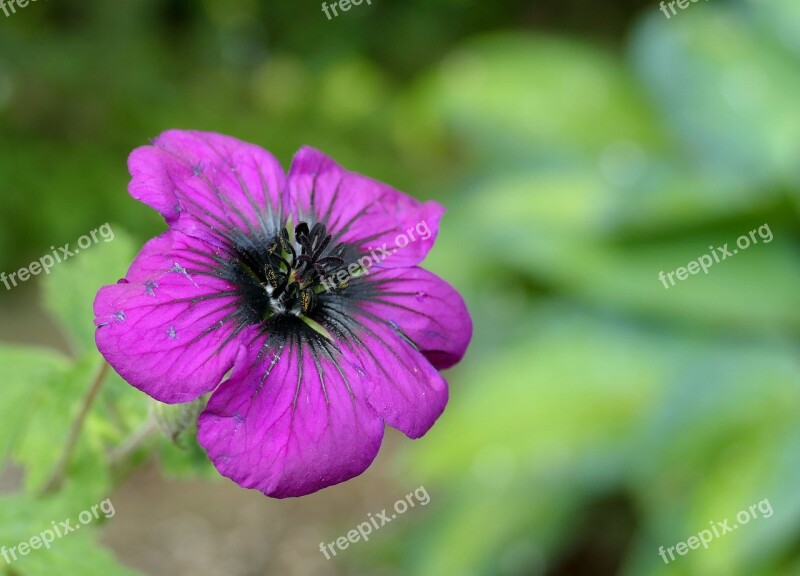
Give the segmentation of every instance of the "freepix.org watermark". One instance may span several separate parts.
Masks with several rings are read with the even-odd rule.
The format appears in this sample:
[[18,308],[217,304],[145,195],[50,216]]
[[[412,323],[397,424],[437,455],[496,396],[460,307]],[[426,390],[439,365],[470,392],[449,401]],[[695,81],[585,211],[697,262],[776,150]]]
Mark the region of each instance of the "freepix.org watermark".
[[[329,21],[332,19],[331,12],[333,13],[333,17],[338,17],[339,13],[337,12],[337,8],[343,12],[349,11],[352,7],[361,5],[363,0],[340,0],[337,2],[332,2],[329,6],[326,1],[322,3],[322,10]],[[371,0],[366,0],[366,3],[371,6]]]
[[2,10],[6,17],[16,13],[16,7],[23,8],[28,6],[29,2],[35,2],[38,0],[0,0],[0,10]]
[[361,539],[366,542],[373,531],[379,529],[407,511],[418,503],[423,507],[430,502],[430,497],[423,485],[403,498],[394,503],[394,513],[389,514],[385,508],[374,516],[371,512],[367,514],[367,521],[361,523],[354,529],[347,532],[346,536],[340,537],[329,543],[320,542],[320,552],[330,561],[332,555],[337,556],[336,548],[342,551],[348,548],[350,544],[355,544]]
[[[710,245],[711,254],[706,254],[688,263],[688,265],[669,272],[665,275],[664,271],[659,272],[658,278],[663,283],[665,290],[676,285],[674,277],[680,280],[686,280],[688,276],[697,274],[702,270],[704,274],[708,274],[709,269],[715,264],[735,255],[751,246],[758,243],[757,233],[765,245],[773,241],[773,235],[768,224],[765,224],[745,235],[740,236],[737,240],[736,244],[739,248],[729,249],[727,243],[717,249]],[[669,278],[670,285],[666,284]]]
[[686,541],[679,542],[675,545],[668,548],[660,547],[658,552],[666,565],[676,559],[674,552],[681,556],[685,555],[691,550],[698,549],[701,545],[707,550],[711,541],[733,531],[759,517],[759,511],[762,518],[770,518],[773,514],[773,509],[768,499],[764,499],[757,504],[751,505],[748,510],[741,510],[736,517],[738,523],[729,524],[729,518],[720,522],[710,521],[711,529],[702,530],[695,536],[689,537]]
[[5,546],[0,547],[0,554],[9,565],[20,558],[29,555],[31,551],[43,548],[49,550],[55,541],[100,518],[101,513],[107,520],[115,516],[115,509],[110,499],[106,499],[102,502],[93,506],[88,510],[81,512],[78,516],[78,522],[74,524],[70,518],[61,522],[51,521],[51,527],[44,530],[39,534],[27,540],[9,548]]
[[[668,2],[662,1],[660,4],[660,8],[666,17],[668,19],[677,14],[675,7],[676,3],[681,10],[685,10],[692,3],[698,2],[700,0],[673,0]],[[667,10],[668,6],[672,14]],[[706,2],[709,0],[705,0]]]
[[387,249],[388,243],[384,243],[382,246],[372,250],[370,254],[363,256],[343,270],[340,270],[335,274],[321,279],[322,286],[327,291],[345,287],[350,279],[368,275],[371,267],[382,262],[403,248],[420,239],[425,240],[429,239],[432,233],[427,222],[423,220],[396,237],[394,242],[394,246],[391,250]]
[[57,249],[54,245],[50,247],[52,254],[48,254],[15,272],[8,274],[4,272],[0,274],[0,280],[8,291],[18,285],[43,272],[48,275],[54,266],[80,253],[81,250],[85,250],[98,243],[100,239],[107,243],[112,241],[115,236],[111,226],[107,223],[85,235],[80,237],[77,242],[77,248],[72,249],[69,243]]

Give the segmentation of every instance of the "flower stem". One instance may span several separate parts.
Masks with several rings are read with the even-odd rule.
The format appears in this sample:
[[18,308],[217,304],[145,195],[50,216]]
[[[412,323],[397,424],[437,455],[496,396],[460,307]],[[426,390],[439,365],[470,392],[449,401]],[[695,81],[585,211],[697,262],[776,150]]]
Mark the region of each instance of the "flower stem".
[[143,425],[130,436],[119,446],[110,452],[108,457],[109,463],[113,466],[118,465],[122,462],[145,442],[158,428],[157,424],[154,418],[150,417]]
[[46,494],[59,490],[64,480],[67,467],[77,445],[80,435],[82,429],[86,419],[108,373],[109,367],[108,363],[104,361],[91,386],[85,395],[78,414],[73,423],[63,450],[55,467],[49,479],[42,489],[41,493]]

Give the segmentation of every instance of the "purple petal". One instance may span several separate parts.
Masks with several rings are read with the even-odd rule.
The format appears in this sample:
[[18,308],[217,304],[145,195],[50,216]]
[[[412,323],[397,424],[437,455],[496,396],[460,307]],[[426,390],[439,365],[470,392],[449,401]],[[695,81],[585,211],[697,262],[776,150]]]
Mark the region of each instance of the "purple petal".
[[377,456],[385,425],[365,401],[364,378],[356,368],[338,359],[335,364],[319,343],[299,343],[299,339],[277,340],[262,346],[264,337],[241,351],[232,377],[215,392],[200,419],[198,439],[221,474],[244,486],[278,498],[301,496],[349,479],[363,472]]
[[237,308],[232,286],[208,271],[216,263],[212,260],[213,248],[201,240],[170,231],[148,242],[134,261],[126,279],[118,284],[101,288],[94,303],[97,347],[111,365],[127,382],[162,402],[169,403],[188,402],[215,388],[233,364],[238,344],[233,316]]
[[383,321],[412,341],[431,363],[440,370],[453,366],[463,358],[471,338],[473,329],[470,315],[460,294],[447,283],[433,274],[421,268],[403,269],[382,269],[372,268],[361,281],[375,290],[375,294],[361,302],[353,312],[355,318],[360,321],[368,320]]
[[384,267],[409,267],[420,263],[431,249],[438,233],[439,223],[445,209],[435,202],[422,203],[384,184],[358,174],[344,170],[330,158],[312,148],[304,147],[295,156],[289,173],[288,188],[297,221],[308,220],[323,222],[334,236],[334,241],[357,245],[365,254],[382,248],[392,254],[380,264]]
[[172,228],[216,244],[226,244],[239,231],[252,234],[273,235],[283,209],[282,198],[285,187],[285,177],[282,167],[271,154],[259,147],[227,136],[204,132],[171,130],[162,134],[153,141],[153,145],[141,147],[133,151],[128,162],[132,179],[128,188],[132,196],[158,210],[165,218]]
[[360,366],[364,373],[368,374],[367,397],[369,403],[388,424],[404,433],[411,438],[418,438],[424,435],[443,412],[448,400],[447,382],[423,355],[398,332],[382,320],[356,318],[360,326],[351,332],[346,326],[347,320],[331,311],[329,319],[334,329],[342,329],[346,334],[346,339],[340,344],[343,354],[352,365]]

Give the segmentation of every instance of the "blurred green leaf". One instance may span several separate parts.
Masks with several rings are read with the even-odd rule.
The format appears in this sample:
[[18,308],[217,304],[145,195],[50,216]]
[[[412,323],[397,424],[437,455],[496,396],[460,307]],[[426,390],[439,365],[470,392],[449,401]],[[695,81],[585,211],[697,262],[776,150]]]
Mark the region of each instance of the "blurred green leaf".
[[565,459],[574,460],[586,451],[624,440],[636,426],[642,425],[646,413],[659,398],[664,364],[655,342],[645,341],[636,331],[567,317],[568,312],[554,308],[535,319],[526,318],[531,336],[475,366],[465,367],[462,382],[463,391],[427,437],[427,444],[417,449],[414,456],[415,470],[435,480],[462,473],[480,465],[481,454],[485,455],[486,473],[491,482],[506,482],[523,466],[526,471],[558,467]]
[[[10,576],[52,576],[56,574],[88,576],[135,576],[139,573],[117,563],[111,554],[95,542],[98,532],[96,527],[91,524],[83,525],[78,520],[79,513],[90,509],[77,506],[65,496],[38,500],[29,495],[0,496],[0,543],[8,548],[38,536],[69,518],[71,527],[79,526],[80,530],[55,538],[49,549],[43,548],[32,550],[25,557],[17,554],[18,560],[9,565],[4,561],[0,568],[3,574]],[[99,519],[93,520],[99,525],[104,517],[102,512]]]
[[430,98],[444,123],[471,148],[501,167],[506,156],[528,163],[579,160],[596,157],[613,142],[632,142],[646,149],[660,148],[663,143],[662,131],[643,94],[625,69],[612,57],[593,47],[559,39],[504,35],[498,35],[477,40],[465,46],[446,59],[431,86]]
[[[768,337],[745,343],[733,338],[718,340],[627,325],[615,319],[577,314],[562,306],[553,306],[530,321],[533,338],[465,369],[459,393],[423,445],[408,453],[412,471],[434,490],[435,482],[454,484],[459,493],[444,503],[437,522],[419,529],[414,574],[424,574],[433,565],[441,573],[457,573],[485,565],[484,574],[495,574],[494,566],[509,542],[524,540],[532,543],[531,558],[555,558],[563,551],[562,542],[574,536],[575,507],[599,494],[625,492],[636,495],[644,528],[624,574],[685,574],[731,575],[770,574],[764,567],[794,545],[800,501],[795,488],[800,478],[800,467],[790,454],[800,440],[796,415],[800,410],[800,365],[791,341]],[[688,556],[667,570],[656,552],[659,545],[670,546],[707,527],[709,521],[730,517],[768,497],[775,513],[718,542],[707,551]],[[465,561],[448,553],[457,540],[469,552]]]
[[[771,517],[761,514],[740,531],[715,541],[708,551],[681,560],[690,567],[690,572],[716,575],[761,573],[772,558],[793,547],[800,502],[795,488],[800,480],[800,466],[790,454],[800,441],[800,428],[795,417],[800,410],[800,363],[790,342],[775,338],[747,345],[734,341],[706,344],[701,341],[681,353],[682,363],[674,363],[672,381],[674,385],[652,416],[649,427],[637,436],[637,454],[659,454],[657,459],[641,458],[631,462],[634,485],[647,511],[647,532],[664,545],[671,545],[708,527],[709,522],[730,518],[732,524],[737,513],[767,500],[765,511],[772,510]],[[651,541],[636,553],[653,564]]]
[[[25,487],[32,492],[37,492],[45,486],[55,468],[88,390],[99,369],[99,364],[96,357],[90,357],[66,369],[44,387],[39,388],[29,407],[27,414],[28,424],[25,435],[17,441],[14,451],[14,459],[25,467]],[[65,487],[75,491],[73,498],[80,498],[85,502],[90,502],[109,489],[110,479],[105,456],[105,446],[97,433],[91,417],[88,417],[84,424],[75,452],[70,459],[66,478]]]
[[[695,165],[736,177],[755,186],[772,183],[797,185],[800,180],[797,158],[800,154],[800,121],[796,97],[800,90],[800,69],[796,60],[774,42],[773,34],[761,34],[745,11],[732,4],[697,5],[668,20],[656,11],[644,20],[635,32],[630,48],[630,53],[639,74],[680,140],[683,154]],[[749,2],[749,9],[758,13],[760,3]]]
[[197,441],[197,430],[195,424],[182,436],[180,443],[176,445],[163,436],[159,438],[156,450],[157,456],[161,469],[166,476],[177,479],[192,480],[218,481],[223,478],[215,468],[204,450]]
[[156,451],[161,469],[167,476],[180,479],[195,479],[218,480],[222,477],[216,470],[204,450],[197,441],[197,418],[206,406],[207,397],[202,397],[190,403],[177,405],[168,405],[152,401],[153,410],[159,429]]
[[[680,236],[628,241],[615,235],[614,200],[604,193],[604,187],[588,178],[558,174],[527,177],[510,176],[489,181],[484,190],[473,198],[469,210],[459,211],[462,229],[471,222],[473,235],[493,238],[493,243],[482,243],[472,255],[487,262],[501,263],[569,294],[630,313],[715,325],[800,328],[800,310],[795,303],[800,290],[800,266],[793,243],[792,232],[786,227],[763,229],[765,238],[756,232],[757,241],[742,251],[736,247],[737,238],[763,226],[765,221],[752,221],[705,231],[683,232]],[[659,278],[659,272],[670,273],[726,244],[733,255],[710,266],[707,274],[699,273],[666,288]]]
[[31,415],[36,409],[37,403],[48,387],[54,384],[66,370],[68,363],[67,359],[55,352],[45,349],[6,345],[1,345],[0,350],[0,366],[4,366],[3,400],[0,404],[0,463],[4,462],[10,450],[26,433],[31,424]]

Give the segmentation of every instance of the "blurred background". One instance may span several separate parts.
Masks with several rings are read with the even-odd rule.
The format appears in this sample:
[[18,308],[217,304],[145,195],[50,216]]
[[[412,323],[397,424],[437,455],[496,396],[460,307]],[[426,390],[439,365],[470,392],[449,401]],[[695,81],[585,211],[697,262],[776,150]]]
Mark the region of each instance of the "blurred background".
[[[49,0],[0,14],[0,270],[9,273],[109,222],[116,237],[9,291],[0,284],[0,462],[0,545],[12,546],[110,496],[116,514],[10,565],[0,559],[0,573],[9,576],[224,575],[417,576],[717,575],[776,576],[800,574],[800,233],[800,5],[794,0],[699,1],[667,18],[655,0],[486,0],[372,0],[328,20],[317,2],[260,2],[256,0]],[[425,265],[457,287],[466,297],[475,321],[476,335],[465,362],[448,373],[452,398],[444,415],[425,438],[413,442],[391,430],[374,466],[357,479],[301,499],[276,502],[217,476],[188,433],[177,445],[149,430],[147,400],[112,374],[91,409],[60,487],[42,495],[101,361],[93,346],[91,302],[98,287],[119,279],[143,242],[166,228],[159,215],[127,196],[127,153],[168,128],[213,130],[256,143],[272,151],[285,166],[303,143],[322,149],[347,167],[448,207],[439,241]],[[319,550],[320,542],[331,542],[421,486],[431,498],[328,561]],[[666,290],[658,278],[766,223],[774,236]],[[767,499],[774,512],[666,564],[658,552]]]

